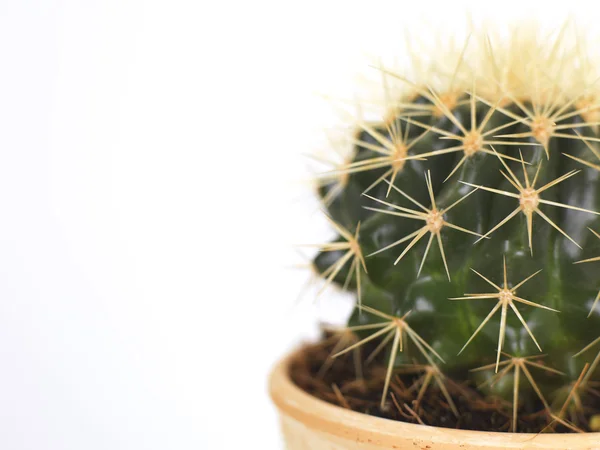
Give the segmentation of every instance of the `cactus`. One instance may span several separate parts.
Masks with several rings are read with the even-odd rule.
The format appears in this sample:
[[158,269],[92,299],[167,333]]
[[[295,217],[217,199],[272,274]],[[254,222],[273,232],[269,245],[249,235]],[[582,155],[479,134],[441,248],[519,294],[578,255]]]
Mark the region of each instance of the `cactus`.
[[[418,362],[414,369],[427,375],[423,389],[435,382],[456,414],[460,414],[444,387],[447,378],[480,384],[485,396],[501,395],[512,402],[512,430],[517,432],[517,414],[528,405],[541,404],[550,420],[575,429],[582,396],[589,395],[600,354],[594,359],[594,347],[600,340],[600,281],[594,261],[600,261],[600,151],[597,131],[600,93],[588,57],[583,54],[580,41],[570,46],[563,30],[553,41],[515,31],[507,44],[493,44],[489,37],[468,39],[448,71],[435,66],[429,73],[430,79],[411,79],[382,65],[372,68],[380,74],[385,111],[377,121],[354,116],[348,137],[352,151],[332,170],[319,174],[318,189],[325,215],[339,236],[334,241],[321,245],[312,265],[325,282],[356,294],[357,304],[347,327],[360,337],[336,356],[371,341],[379,343],[375,352],[386,351],[387,371],[380,407],[389,400],[389,383],[396,366]],[[390,85],[403,86],[402,93],[394,95]],[[446,81],[432,87],[434,76]]]

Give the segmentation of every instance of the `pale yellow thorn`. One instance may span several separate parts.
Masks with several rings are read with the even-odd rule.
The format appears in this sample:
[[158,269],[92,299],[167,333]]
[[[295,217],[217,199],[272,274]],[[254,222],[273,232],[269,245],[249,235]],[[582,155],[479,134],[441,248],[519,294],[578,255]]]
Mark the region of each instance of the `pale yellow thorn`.
[[423,397],[433,377],[433,373],[431,371],[427,370],[426,369],[425,373],[420,390],[414,404],[416,410],[417,409],[418,410]]
[[349,250],[342,258],[334,263],[335,268],[329,275],[326,279],[326,282],[323,287],[319,290],[317,295],[321,295],[324,290],[329,286],[336,275],[340,272],[343,267],[350,259],[353,255]]
[[528,277],[519,283],[511,289],[511,292],[515,293],[517,289],[527,282],[528,281],[540,273],[543,269],[540,269],[532,274]]
[[430,352],[438,359],[443,363],[445,363],[444,359],[420,336],[405,322],[405,330],[414,343],[421,352],[425,358],[431,365],[435,365],[432,359],[425,350],[425,349]]
[[538,194],[554,186],[579,173],[580,173],[580,170],[572,170],[556,179],[537,189],[535,190]]
[[489,231],[476,241],[476,243],[487,237],[511,219],[520,212],[521,212],[521,208],[517,208],[504,219]]
[[382,155],[381,157],[374,158],[370,160],[353,162],[350,166],[353,166],[367,163],[367,161],[378,161],[388,159],[390,155],[394,148],[391,142],[384,136],[373,130],[373,135],[369,134],[373,137],[379,142],[380,146],[358,139],[352,139],[353,144],[373,151]]
[[451,279],[448,267],[446,258],[440,233],[436,233],[438,243],[443,261],[444,265],[447,275],[449,281],[451,281]]
[[454,84],[455,82],[466,53],[472,34],[470,32],[465,41],[465,43],[459,57],[458,61],[450,82],[450,90],[454,89]]
[[600,234],[593,230],[592,228],[588,227],[588,231],[589,229],[599,240],[600,238]]
[[[583,382],[587,385],[589,379],[594,373],[597,367],[600,363],[600,352],[598,352],[592,363],[588,372],[584,378]],[[591,389],[589,386],[587,386],[588,390]]]
[[[410,196],[392,184],[392,186],[394,190],[402,195],[409,200],[414,204],[422,209],[425,213],[429,213],[430,212],[427,208]],[[386,179],[385,181],[389,183]]]
[[380,253],[391,248],[404,242],[410,239],[411,239],[422,231],[422,229],[420,229],[392,243],[366,256],[370,257]]
[[520,366],[515,364],[513,387],[513,414],[512,421],[513,419],[512,428],[513,433],[517,431],[517,419],[518,405],[519,395],[520,373]]
[[589,344],[587,345],[581,350],[580,351],[573,355],[573,357],[577,357],[584,353],[588,350],[594,346],[599,342],[600,342],[600,337],[598,337]]
[[582,115],[586,113],[599,111],[598,110],[600,109],[600,105],[590,105],[580,108],[568,113],[566,113],[554,119],[554,121],[559,122],[575,116]]
[[[515,358],[510,357],[512,358],[509,360],[509,364],[498,373],[496,372],[494,376],[489,380],[490,382],[490,386],[492,387],[506,375],[515,365]],[[501,351],[502,355],[506,356],[507,354]],[[492,369],[495,365],[496,364],[492,364]],[[503,364],[501,363],[498,365],[500,366]],[[485,382],[482,386],[486,384]]]
[[[523,123],[529,126],[530,122],[528,117],[524,117],[514,113],[502,107],[498,106],[497,105],[496,110],[502,113],[508,117],[513,119],[517,123]],[[494,104],[479,96],[478,95],[477,99],[488,106],[492,106]],[[512,101],[514,101],[509,94],[506,96]]]
[[429,170],[428,170],[425,176],[426,182],[426,184],[430,198],[431,204],[431,210],[437,209],[436,202],[435,204],[435,199],[432,186],[431,174]]
[[549,425],[542,430],[542,432],[553,424],[553,422],[557,422],[564,426],[572,431],[579,433],[585,433],[585,431],[578,427],[573,424],[565,419],[559,417],[554,414],[549,415],[554,420]]
[[576,139],[580,140],[584,142],[588,141],[591,142],[600,142],[600,138],[590,137],[586,137],[580,136],[582,137],[576,137],[575,135],[563,133],[553,133],[552,137],[556,137],[570,139]]
[[400,217],[408,218],[418,220],[423,220],[423,217],[415,214],[407,213],[403,213],[395,211],[391,211],[379,208],[370,207],[364,206],[363,208],[370,211],[383,213],[386,214],[395,216]]
[[[509,127],[514,125],[518,123],[522,123],[524,119],[520,118],[519,120],[513,120],[502,125],[500,125],[481,134],[485,137],[491,135],[494,137],[498,137],[494,134],[501,130]],[[533,143],[531,142],[527,145],[532,145],[539,146],[539,143]]]
[[334,229],[348,241],[352,240],[353,237],[351,233],[346,229],[342,226],[336,222],[324,211],[323,212],[323,213],[326,219]]
[[394,364],[398,350],[399,343],[402,330],[396,328],[389,361],[387,369],[386,375],[382,397],[380,405],[380,408],[383,409],[385,405],[385,401],[389,387],[390,382]]
[[450,408],[456,417],[459,417],[459,414],[455,404],[446,387],[442,380],[443,375],[440,375],[439,372],[433,376],[435,377],[435,378],[438,385],[450,407]]
[[[516,307],[513,302],[509,303],[509,304],[511,308],[522,324],[540,352],[542,351],[542,350],[538,342],[529,327]],[[559,311],[554,310],[557,312]]]
[[[351,326],[347,327],[346,329],[350,331],[362,331],[380,328],[381,328],[386,326],[390,324],[387,322],[380,322],[382,323],[368,324],[363,325]],[[360,309],[364,308],[364,306],[361,308]]]
[[480,234],[464,228],[455,225],[447,222],[445,222],[444,225],[450,228],[469,234],[482,238],[484,237]]
[[[392,169],[391,179],[386,192],[386,198],[388,197],[391,191],[391,187],[395,182],[398,171],[398,169]],[[390,171],[388,171],[377,180],[375,181],[378,183],[382,180],[386,178]],[[366,190],[370,190],[371,186]]]
[[587,166],[597,170],[600,171],[600,165],[594,164],[584,160],[571,155],[566,153],[561,153],[564,155],[574,160]]
[[558,231],[570,241],[579,248],[583,248],[573,239],[557,225],[538,208],[536,208],[535,212],[539,215],[548,223],[554,228]]
[[453,297],[448,299],[454,301],[459,300],[470,300],[491,299],[498,299],[500,295],[496,294],[464,294],[467,296],[463,297]]
[[512,299],[516,302],[522,303],[529,306],[535,307],[546,310],[559,313],[560,311],[550,307],[535,303],[530,301],[513,295]]
[[[600,165],[591,163],[580,158],[564,153],[562,154],[580,163],[592,168],[600,171]],[[583,142],[587,147],[594,155],[600,161],[600,152],[593,147],[587,140],[583,140]],[[578,137],[582,138],[581,134],[576,130],[574,130]]]
[[[553,373],[560,375],[565,375],[565,373],[561,371],[555,369],[533,361],[526,361],[526,364],[542,369],[548,372]],[[538,358],[546,356],[547,355],[535,355],[531,356],[522,358],[524,360],[528,360],[534,358]]]
[[592,314],[596,306],[600,300],[600,291],[599,291],[594,301],[589,313],[588,314],[587,318],[591,317]]
[[384,71],[385,73],[410,85],[416,92],[429,100],[433,102],[433,99],[427,90],[423,89],[415,83],[403,76],[395,72],[391,71],[387,69],[381,69],[374,66],[369,66],[375,69]]
[[395,326],[392,322],[390,324],[376,332],[356,343],[332,355],[333,358],[336,358],[374,339],[383,334],[392,330]]
[[443,212],[446,213],[453,209],[454,207],[467,198],[472,194],[477,191],[479,187],[476,186],[473,190],[464,195],[464,196],[457,200],[449,206],[443,209]]
[[586,209],[560,203],[546,200],[540,198],[539,203],[555,206],[562,207],[568,209],[579,211],[597,215],[600,215],[600,212],[598,212]]
[[429,227],[425,226],[419,230],[417,235],[414,238],[397,258],[394,262],[394,265],[397,265],[398,263],[413,246],[417,244],[420,239],[428,232],[428,228]]
[[[361,222],[362,221],[358,221],[358,222],[355,229],[355,233],[353,237],[354,242],[358,242],[360,234]],[[362,257],[362,252],[359,252],[360,258],[362,260],[363,266],[364,264],[364,260]],[[364,267],[364,268],[366,272],[366,264]]]
[[500,359],[500,354],[504,343],[506,327],[507,310],[507,306],[506,302],[498,302],[502,305],[501,316],[499,334],[497,354],[496,365],[496,373],[498,370],[498,366]]
[[538,169],[537,167],[536,173],[533,180],[532,185],[535,186],[541,169],[541,164],[542,163],[538,164]]
[[[357,258],[353,258],[345,280],[343,285],[342,290],[347,290],[350,282],[355,272],[355,268],[357,264],[358,263]],[[358,294],[358,298],[359,304],[361,303],[360,294],[359,292]]]
[[[415,216],[420,217],[427,217],[428,213],[427,209],[423,207],[426,212],[422,212],[413,210],[396,205],[392,203],[381,200],[367,194],[362,194],[366,197],[372,200],[394,209],[405,212],[406,213],[410,213]],[[423,205],[418,204],[419,206]]]
[[469,269],[474,272],[476,274],[493,287],[500,291],[503,289],[497,285],[481,274],[472,268]]
[[[390,110],[392,108],[389,87],[387,80],[386,74],[381,70],[382,83],[384,94],[384,101],[386,110]],[[388,131],[392,137],[392,141],[396,141],[395,140],[398,134],[396,126],[397,122],[394,118],[390,123],[385,123]],[[383,65],[380,57],[379,62],[380,68],[383,69]]]
[[347,328],[341,331],[337,330],[336,334],[329,339],[338,339],[326,360],[321,367],[317,375],[318,378],[322,378],[325,373],[330,369],[333,364],[334,360],[332,356],[350,343],[355,342],[357,339],[356,334]]
[[[424,130],[420,135],[408,142],[408,131],[410,123],[407,123],[407,125],[405,129],[406,132],[404,138],[403,137],[403,142],[406,146],[406,151],[410,150],[421,140],[429,133],[429,130]],[[419,156],[421,155],[417,155],[415,156]]]
[[[600,152],[596,149],[587,141],[583,141],[584,143],[588,148],[594,155],[599,161],[600,159]],[[582,137],[581,136],[577,130],[574,130],[576,134],[580,137]]]
[[388,334],[378,345],[371,353],[367,358],[365,361],[365,365],[366,365],[370,364],[373,360],[383,349],[395,335],[395,330],[391,330]]
[[585,375],[589,368],[589,363],[586,363],[578,378],[569,394],[557,416],[561,418],[563,417],[567,407],[571,400],[571,399],[577,390],[584,379]]
[[429,239],[423,256],[418,270],[417,277],[418,278],[419,278],[425,261],[430,248],[435,234],[431,234]]
[[[528,142],[512,141],[492,141],[484,140],[482,144],[487,144],[491,146],[494,145],[519,146],[540,146],[540,144]],[[498,154],[501,158],[508,159],[514,161],[521,161],[519,159],[502,154]],[[525,163],[528,164],[530,163]]]
[[530,211],[525,214],[526,216],[527,228],[528,238],[528,242],[530,249],[531,256],[533,256],[533,245],[532,241],[533,231],[533,215]]
[[411,124],[416,125],[428,131],[431,131],[437,134],[453,139],[460,140],[461,136],[439,128],[411,119],[401,117],[400,119],[406,122]]
[[465,155],[464,154],[458,163],[450,173],[444,180],[444,184],[449,178],[451,178],[454,173],[464,164],[467,159],[467,156]]
[[[521,367],[529,382],[540,399],[544,405],[545,409],[550,413],[550,408],[546,400],[534,379],[529,371],[526,366],[526,362],[521,363]],[[546,367],[538,364],[528,363],[541,368],[547,369]]]
[[525,164],[523,157],[523,155],[521,149],[519,149],[520,159],[521,164],[523,173],[524,179],[526,183],[526,188],[530,188],[531,186],[529,179],[529,177],[526,169]]
[[341,184],[339,183],[335,185],[335,186],[331,188],[325,197],[323,197],[322,201],[325,206],[328,207],[330,206],[335,198],[337,198],[344,188],[345,187]]
[[[572,130],[576,131],[576,128],[587,127],[592,127],[600,125],[600,122],[581,122],[581,123],[557,125],[553,128],[557,130],[570,129],[574,129]],[[577,133],[580,139],[582,136]]]
[[[500,172],[505,179],[517,190],[518,190],[522,189],[511,179],[511,177],[502,170],[500,170]],[[518,194],[514,194],[516,197],[514,198],[516,198],[520,197],[516,195]],[[506,192],[505,190],[504,192]]]
[[[459,355],[465,350],[468,345],[485,325],[493,316],[496,312],[501,306],[501,302],[498,302],[490,312],[488,315],[482,322],[469,339],[464,345],[458,353],[457,355]],[[497,364],[494,365],[497,367]]]
[[[495,362],[491,364],[489,364],[475,368],[469,370],[470,372],[474,372],[488,370],[494,369],[496,366]],[[512,364],[510,360],[506,360],[501,362],[500,362],[499,366],[501,367],[508,364]],[[538,357],[538,355],[535,356]]]

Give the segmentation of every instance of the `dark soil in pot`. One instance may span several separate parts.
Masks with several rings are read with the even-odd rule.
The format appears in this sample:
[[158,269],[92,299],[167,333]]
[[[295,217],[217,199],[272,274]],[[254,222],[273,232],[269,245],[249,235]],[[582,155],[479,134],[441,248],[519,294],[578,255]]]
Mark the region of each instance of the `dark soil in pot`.
[[[386,360],[383,354],[364,366],[359,362],[364,359],[352,351],[333,359],[331,355],[340,350],[338,336],[327,333],[318,343],[305,345],[291,362],[290,375],[294,383],[308,393],[324,401],[365,414],[389,419],[435,426],[462,429],[505,432],[511,430],[512,412],[511,403],[498,398],[494,399],[485,398],[472,383],[446,378],[445,386],[458,411],[458,417],[454,414],[440,389],[432,378],[419,403],[418,395],[425,378],[425,373],[405,373],[402,367],[397,368],[392,377],[388,396],[384,408],[379,408],[386,374]],[[517,426],[519,432],[537,433],[542,432],[574,432],[575,430],[551,420],[541,402],[529,411],[520,411]],[[586,396],[593,404],[583,405],[586,412],[585,424],[589,424],[590,416],[600,409],[600,397]],[[377,343],[359,349],[366,355],[375,349]],[[591,431],[588,425],[580,431]]]

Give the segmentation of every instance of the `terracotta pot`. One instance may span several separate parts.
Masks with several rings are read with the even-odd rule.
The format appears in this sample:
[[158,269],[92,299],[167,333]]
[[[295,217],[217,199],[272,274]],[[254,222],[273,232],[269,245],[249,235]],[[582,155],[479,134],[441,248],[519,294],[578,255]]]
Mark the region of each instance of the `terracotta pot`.
[[600,449],[600,433],[572,434],[539,434],[484,432],[452,429],[418,425],[379,418],[351,411],[328,403],[309,395],[293,384],[288,374],[288,366],[293,354],[277,364],[270,377],[270,395],[279,411],[282,430],[288,450],[317,450],[321,449],[334,450],[350,449],[357,450],[406,449],[417,450],[468,450],[483,449],[490,450],[519,449]]

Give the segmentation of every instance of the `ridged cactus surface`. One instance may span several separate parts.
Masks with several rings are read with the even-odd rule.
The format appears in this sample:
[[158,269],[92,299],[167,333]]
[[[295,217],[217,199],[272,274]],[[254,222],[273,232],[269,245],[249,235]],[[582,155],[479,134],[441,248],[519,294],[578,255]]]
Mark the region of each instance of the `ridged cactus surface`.
[[[566,398],[565,387],[577,380],[586,362],[594,362],[595,350],[573,357],[600,336],[600,304],[596,304],[600,288],[599,265],[592,259],[600,255],[600,153],[598,149],[596,85],[587,82],[589,68],[572,46],[514,35],[508,45],[494,45],[485,37],[474,52],[468,42],[455,60],[455,70],[447,73],[447,89],[430,87],[427,80],[407,80],[404,75],[379,66],[385,113],[379,121],[355,117],[349,138],[352,148],[344,162],[320,178],[319,192],[326,215],[340,236],[321,248],[312,265],[329,282],[356,293],[357,305],[348,325],[363,340],[377,339],[389,362],[388,384],[394,365],[418,362],[434,369],[441,384],[446,376],[456,380],[490,381],[483,389],[488,395],[499,394],[515,401],[514,413],[526,403],[542,401],[549,413]],[[594,363],[577,388],[596,378]],[[389,84],[404,85],[403,95],[391,96]],[[514,380],[519,380],[518,399],[514,398]],[[381,405],[387,399],[387,382]]]

